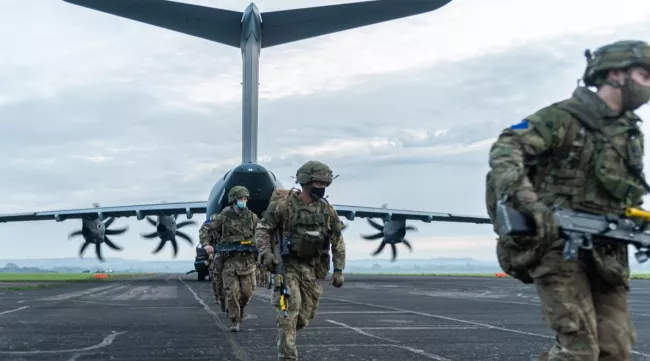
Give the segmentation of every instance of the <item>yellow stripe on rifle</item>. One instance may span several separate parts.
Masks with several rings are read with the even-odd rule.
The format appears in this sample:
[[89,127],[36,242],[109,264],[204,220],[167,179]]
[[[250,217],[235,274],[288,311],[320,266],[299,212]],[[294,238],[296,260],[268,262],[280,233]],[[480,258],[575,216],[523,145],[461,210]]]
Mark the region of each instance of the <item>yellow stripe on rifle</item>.
[[634,208],[627,208],[625,211],[625,215],[629,217],[633,217],[640,218],[646,221],[650,221],[650,212],[647,211],[642,209]]
[[252,241],[250,240],[245,240],[240,242],[242,243],[240,244],[244,245],[248,245],[252,244]]

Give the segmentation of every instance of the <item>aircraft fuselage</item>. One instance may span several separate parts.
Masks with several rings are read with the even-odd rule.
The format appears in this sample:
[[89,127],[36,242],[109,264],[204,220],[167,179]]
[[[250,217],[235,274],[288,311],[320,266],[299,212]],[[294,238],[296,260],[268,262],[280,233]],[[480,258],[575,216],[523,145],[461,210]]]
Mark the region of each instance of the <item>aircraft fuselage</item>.
[[274,189],[282,186],[273,173],[257,163],[258,115],[259,87],[259,59],[262,47],[262,18],[256,4],[252,3],[244,10],[241,21],[241,31],[240,46],[242,57],[243,74],[242,79],[242,164],[226,173],[222,178],[215,183],[208,197],[206,213],[206,220],[211,215],[219,212],[229,204],[227,194],[232,187],[239,185],[247,188],[250,194],[247,207],[261,218],[263,212],[267,207]]
[[282,184],[271,171],[258,164],[242,164],[229,171],[220,179],[215,183],[208,197],[206,213],[206,219],[213,214],[217,214],[224,208],[228,206],[228,193],[233,187],[238,185],[246,187],[250,194],[247,207],[261,218],[269,203],[270,198],[275,188],[283,188]]

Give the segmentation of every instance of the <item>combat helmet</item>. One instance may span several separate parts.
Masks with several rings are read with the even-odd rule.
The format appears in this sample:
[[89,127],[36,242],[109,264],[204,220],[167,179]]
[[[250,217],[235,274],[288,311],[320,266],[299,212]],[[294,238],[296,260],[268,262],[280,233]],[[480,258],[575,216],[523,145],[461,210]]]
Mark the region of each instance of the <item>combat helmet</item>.
[[623,40],[602,46],[592,53],[589,49],[584,52],[587,59],[587,65],[582,79],[586,86],[598,86],[602,84],[608,71],[619,69],[624,69],[633,66],[642,66],[650,69],[650,45],[644,41],[632,40]]
[[300,167],[297,171],[296,176],[296,182],[302,185],[308,184],[314,181],[318,181],[326,183],[328,186],[332,183],[333,177],[333,173],[331,169],[325,164],[319,161],[312,161],[307,162]]
[[228,196],[228,203],[231,203],[235,201],[240,198],[246,197],[250,197],[249,192],[246,187],[240,186],[235,186],[229,191]]

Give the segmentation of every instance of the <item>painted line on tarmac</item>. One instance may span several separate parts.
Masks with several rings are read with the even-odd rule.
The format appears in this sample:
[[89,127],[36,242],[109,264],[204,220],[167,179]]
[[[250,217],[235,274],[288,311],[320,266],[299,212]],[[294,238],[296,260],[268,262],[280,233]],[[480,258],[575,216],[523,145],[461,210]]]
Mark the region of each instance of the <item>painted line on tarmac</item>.
[[28,306],[24,306],[16,309],[0,312],[0,315],[2,315],[11,313],[19,311],[30,307]]
[[[528,332],[491,325],[472,321],[465,320],[444,316],[409,310],[393,307],[380,305],[369,303],[336,298],[328,297],[322,297],[322,299],[326,299],[348,303],[361,305],[369,307],[374,307],[387,309],[397,311],[404,311],[413,314],[428,317],[442,319],[461,323],[470,324],[477,326],[481,326],[496,330],[497,330],[524,335],[540,337],[550,339],[555,339],[555,337],[541,334]],[[650,359],[650,354],[644,353],[637,351],[632,351],[633,354],[639,355]]]
[[[77,353],[95,350],[99,349],[104,348],[111,345],[114,341],[118,335],[125,334],[126,331],[121,332],[113,331],[108,335],[104,338],[102,342],[88,347],[82,348],[73,349],[57,350],[39,350],[17,351],[0,351],[0,355],[22,355],[45,354],[72,353]],[[77,356],[73,356],[73,360]]]
[[191,293],[196,301],[203,306],[204,310],[214,319],[216,325],[224,332],[238,359],[242,361],[252,361],[251,359],[245,351],[237,342],[234,338],[232,334],[226,327],[224,323],[220,320],[218,316],[204,301],[182,278],[179,274],[178,279]]

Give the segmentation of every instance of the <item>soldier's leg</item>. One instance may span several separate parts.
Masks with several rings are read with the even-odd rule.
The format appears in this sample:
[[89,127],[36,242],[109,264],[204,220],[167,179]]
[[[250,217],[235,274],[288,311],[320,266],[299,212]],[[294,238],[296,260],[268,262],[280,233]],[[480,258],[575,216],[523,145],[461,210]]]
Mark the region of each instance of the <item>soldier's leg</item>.
[[629,314],[628,307],[628,291],[623,286],[615,287],[608,286],[597,279],[592,285],[592,291],[597,319],[598,340],[600,349],[599,361],[629,361],[631,357],[632,346],[636,341],[636,332]]
[[218,286],[217,279],[218,277],[215,271],[215,264],[214,260],[213,260],[210,265],[210,273],[212,278],[211,279],[211,284],[214,296],[215,296],[215,303],[219,302]]
[[239,276],[239,296],[240,318],[240,322],[242,322],[244,318],[244,311],[245,307],[249,304],[253,294],[254,288],[255,274],[251,272],[251,274]]
[[298,279],[298,275],[291,270],[287,270],[286,273],[285,283],[289,286],[291,296],[289,298],[287,304],[287,317],[285,318],[280,308],[279,294],[274,292],[273,297],[273,301],[276,312],[276,322],[278,330],[277,343],[278,361],[294,361],[298,360],[298,354],[296,346],[296,323],[302,300],[300,286]]
[[315,270],[311,268],[304,268],[301,273],[300,284],[302,301],[296,325],[296,329],[299,330],[307,326],[314,317],[319,304],[319,300],[323,291],[321,286],[318,282],[316,278]]
[[[239,282],[239,278],[236,274],[224,273],[224,277],[225,303],[227,307],[227,312],[232,324],[231,329],[233,331],[238,331],[238,326],[240,319],[239,295],[240,291]],[[236,327],[234,330],[232,326]]]
[[215,272],[217,288],[217,294],[219,298],[221,311],[226,313],[227,308],[226,308],[224,288],[224,278],[223,271],[224,261],[221,257],[217,263],[216,261]]
[[590,285],[582,260],[572,261],[564,260],[561,250],[550,250],[543,256],[539,265],[532,269],[530,273],[534,280],[541,303],[542,309],[546,322],[556,333],[555,341],[548,353],[548,361],[597,361],[599,352],[597,340],[596,315],[593,303]]

